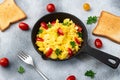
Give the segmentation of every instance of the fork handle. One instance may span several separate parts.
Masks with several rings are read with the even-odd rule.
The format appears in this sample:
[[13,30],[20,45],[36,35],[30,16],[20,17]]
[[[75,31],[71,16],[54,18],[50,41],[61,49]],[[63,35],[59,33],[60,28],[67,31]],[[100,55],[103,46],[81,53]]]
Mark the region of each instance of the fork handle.
[[44,80],[49,80],[38,68],[33,66],[34,68],[40,75]]

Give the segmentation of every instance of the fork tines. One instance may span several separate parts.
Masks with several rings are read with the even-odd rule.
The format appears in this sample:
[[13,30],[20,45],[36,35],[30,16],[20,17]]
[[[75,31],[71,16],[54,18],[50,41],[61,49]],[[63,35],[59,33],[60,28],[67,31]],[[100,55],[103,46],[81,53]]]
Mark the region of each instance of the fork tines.
[[23,60],[27,58],[28,57],[30,57],[22,51],[20,52],[19,52],[17,56],[21,59]]

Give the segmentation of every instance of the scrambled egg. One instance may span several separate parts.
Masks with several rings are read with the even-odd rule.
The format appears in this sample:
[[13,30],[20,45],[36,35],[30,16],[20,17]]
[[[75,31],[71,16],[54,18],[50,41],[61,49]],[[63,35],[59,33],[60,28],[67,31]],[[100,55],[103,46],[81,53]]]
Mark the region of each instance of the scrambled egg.
[[[46,23],[46,25],[41,25],[39,29],[39,31],[36,37],[37,38],[39,39],[36,39],[36,45],[38,46],[38,50],[42,51],[45,56],[46,54],[46,57],[53,59],[58,59],[63,60],[68,58],[76,54],[76,52],[80,49],[79,45],[80,47],[83,41],[81,34],[82,36],[82,30],[81,32],[77,30],[80,27],[76,26],[76,25],[73,21],[68,18],[67,18],[62,21],[64,22],[59,22],[58,18],[54,23],[50,22]],[[48,29],[44,28],[47,27],[48,27]]]

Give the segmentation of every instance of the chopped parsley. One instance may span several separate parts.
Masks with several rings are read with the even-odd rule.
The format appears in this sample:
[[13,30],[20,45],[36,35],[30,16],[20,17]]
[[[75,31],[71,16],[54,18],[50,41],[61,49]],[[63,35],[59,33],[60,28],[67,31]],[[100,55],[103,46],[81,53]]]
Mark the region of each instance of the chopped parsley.
[[82,37],[82,33],[81,32],[77,32],[78,36],[81,37]]
[[47,24],[48,28],[51,28],[53,26],[51,25],[53,24],[49,23]]
[[97,21],[97,16],[89,16],[87,21],[87,25],[88,24],[96,23]]
[[23,72],[24,74],[25,70],[21,65],[18,69],[18,72],[22,74]]
[[70,26],[72,24],[70,22],[61,23],[65,26]]
[[76,45],[74,41],[73,41],[71,41],[70,44],[72,47],[73,49]]
[[63,25],[67,26],[69,23],[70,22],[67,22],[63,23]]
[[38,34],[43,32],[43,30],[41,29],[39,29]]
[[55,52],[57,55],[60,55],[62,51],[60,49],[56,49]]
[[88,77],[94,78],[96,73],[95,73],[91,70],[85,72],[85,76],[89,76]]

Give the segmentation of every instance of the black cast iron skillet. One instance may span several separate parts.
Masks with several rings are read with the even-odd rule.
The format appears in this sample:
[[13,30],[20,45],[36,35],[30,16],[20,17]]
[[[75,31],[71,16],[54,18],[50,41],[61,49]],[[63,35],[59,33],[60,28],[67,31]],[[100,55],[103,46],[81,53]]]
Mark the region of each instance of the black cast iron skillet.
[[[47,23],[53,21],[57,19],[59,19],[61,23],[65,18],[70,18],[74,23],[82,27],[84,29],[82,30],[83,36],[83,42],[81,48],[81,50],[80,48],[76,55],[72,56],[73,59],[74,56],[78,56],[78,54],[83,53],[85,53],[97,59],[103,63],[115,69],[116,68],[117,68],[120,62],[120,59],[116,57],[106,53],[93,48],[89,46],[87,40],[88,36],[87,35],[87,31],[83,23],[76,17],[70,14],[61,12],[58,12],[54,13],[48,14],[39,19],[36,23],[33,28],[31,37],[32,41],[33,44],[35,49],[36,49],[38,53],[42,55],[43,59],[46,59],[45,55],[43,55],[43,53],[39,51],[37,45],[35,44],[36,40],[36,36],[38,32],[40,25],[40,23],[44,21],[45,22]],[[56,60],[58,60],[57,58]]]

